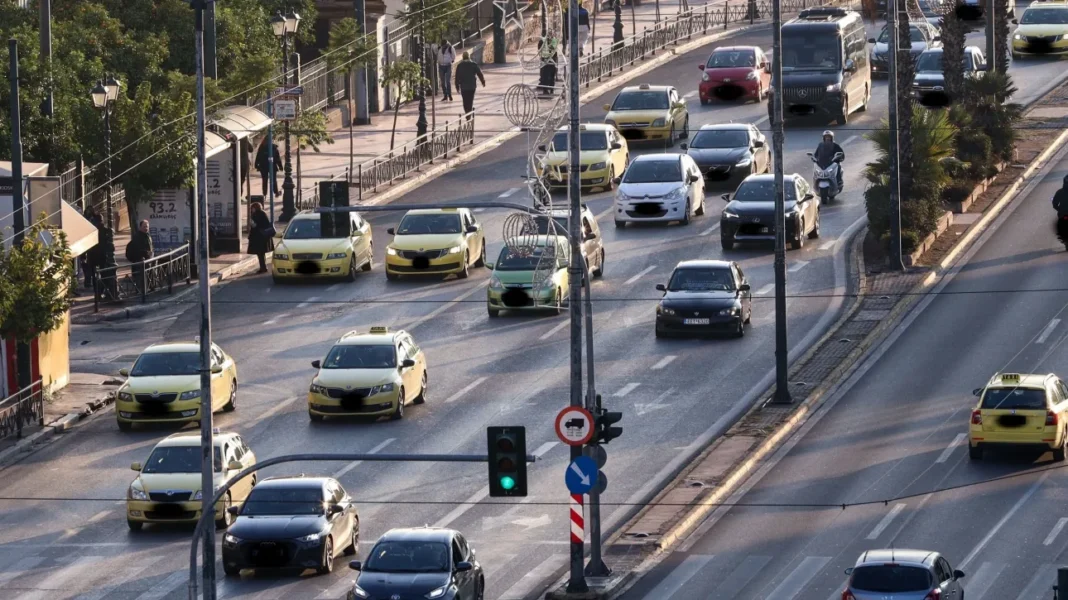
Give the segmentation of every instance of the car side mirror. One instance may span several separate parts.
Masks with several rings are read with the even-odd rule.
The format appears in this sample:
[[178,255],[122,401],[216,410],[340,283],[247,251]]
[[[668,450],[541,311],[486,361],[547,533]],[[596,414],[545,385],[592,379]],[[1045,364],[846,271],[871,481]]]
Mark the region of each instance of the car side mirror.
[[752,289],[749,283],[743,283],[739,285],[739,291],[744,292],[748,292]]
[[875,38],[873,36],[872,38],[868,38],[868,43],[872,44],[876,44],[877,42]]
[[232,506],[227,508],[227,512],[233,516],[237,516],[240,512],[240,507],[234,506]]
[[852,72],[856,70],[856,63],[851,59],[847,59],[844,65],[844,69],[848,72]]
[[680,149],[683,151],[687,151],[689,147],[687,143],[683,143],[681,144],[680,145]]
[[622,144],[621,144],[617,142],[613,142],[611,145],[611,149],[614,150],[618,150],[622,149]]
[[696,175],[691,174],[688,178],[688,182],[690,183],[694,183],[698,181],[699,181],[700,177]]
[[363,568],[362,567],[361,561],[357,560],[354,560],[349,562],[349,569],[359,571]]
[[319,360],[315,360],[311,362],[311,366],[312,366],[317,369],[321,368],[321,361]]
[[603,106],[603,110],[607,112],[610,112],[611,110],[611,104],[604,104]]
[[762,140],[755,140],[753,144],[754,148],[761,148],[765,146],[765,142]]
[[344,512],[344,507],[338,504],[331,504],[327,510],[328,515],[331,516]]
[[983,391],[982,388],[976,388],[972,390],[972,395],[976,397],[979,397]]
[[388,228],[387,230],[387,234],[392,235],[396,235],[395,228]]
[[1011,23],[1015,24],[1019,24],[1019,23],[1018,19],[1015,18],[1011,20]]
[[963,578],[966,576],[964,572],[962,570],[958,569],[953,572],[954,579],[958,579]]
[[699,70],[704,71],[705,69],[705,65],[703,64],[699,64],[698,66]]
[[846,569],[845,568],[844,573],[847,575],[851,575],[855,568],[851,567]]
[[212,365],[210,369],[211,374],[215,375],[218,374],[222,373],[223,369],[220,365]]
[[416,363],[413,359],[406,359],[402,361],[401,366],[403,368],[409,368],[414,367]]
[[464,572],[472,570],[473,566],[470,562],[462,561],[455,564],[455,571],[460,572]]
[[543,152],[547,151],[547,149],[546,145],[539,145],[537,149],[539,150],[537,151]]
[[491,271],[494,269],[495,263],[486,261],[488,262],[484,262],[486,268]]
[[477,233],[479,229],[477,225],[468,225],[466,229],[466,233]]
[[939,35],[937,35],[932,38],[933,43],[934,42],[940,42],[941,40],[941,36]]
[[614,184],[618,185],[619,184],[622,182],[622,178],[621,177],[617,177],[612,180]]
[[139,462],[133,462],[130,467],[131,469],[132,470],[140,472],[142,469],[142,464]]
[[584,235],[583,239],[584,241],[588,241],[595,240],[597,236],[594,233],[590,232]]
[[723,200],[729,202],[730,200],[730,194],[728,193],[726,194],[722,194],[721,197]]
[[235,471],[242,471],[243,467],[242,463],[236,460],[232,460],[227,464],[228,470]]
[[129,376],[129,369],[125,368],[121,368],[118,372],[121,376],[125,376],[123,377]]
[[810,200],[814,198],[815,197],[813,193],[809,192],[810,193],[806,193],[803,198],[805,200]]
[[656,284],[655,289],[659,291],[666,292],[667,290],[665,284]]

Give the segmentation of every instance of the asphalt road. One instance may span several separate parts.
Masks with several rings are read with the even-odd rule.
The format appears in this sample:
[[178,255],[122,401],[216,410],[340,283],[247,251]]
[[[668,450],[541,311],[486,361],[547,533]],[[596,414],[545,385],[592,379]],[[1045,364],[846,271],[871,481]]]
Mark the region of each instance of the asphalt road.
[[[1064,502],[1068,494],[1068,472],[1047,453],[989,452],[981,463],[967,458],[967,423],[975,400],[970,391],[983,385],[994,372],[1067,373],[1068,307],[1063,294],[1025,290],[1063,289],[1068,270],[1063,247],[1054,236],[1050,199],[1068,171],[1068,159],[1062,158],[937,294],[912,311],[912,321],[866,371],[861,371],[846,390],[828,400],[836,403],[792,446],[735,501],[743,505],[717,511],[675,552],[623,597],[632,600],[738,599],[823,600],[839,598],[846,579],[843,573],[864,550],[893,547],[939,551],[967,574],[963,581],[967,600],[1045,600],[1053,597],[1057,566],[1065,565],[1068,537],[1065,533]],[[810,508],[872,501],[871,506]]]
[[[213,291],[213,338],[237,359],[241,386],[238,411],[216,417],[217,426],[239,431],[260,458],[299,452],[484,452],[486,424],[525,424],[529,450],[542,459],[531,468],[531,495],[516,506],[488,503],[484,466],[425,464],[307,464],[271,469],[267,473],[334,473],[359,501],[364,551],[388,528],[427,524],[464,530],[487,570],[487,598],[519,599],[532,596],[566,562],[567,496],[561,480],[568,453],[552,432],[552,416],[567,402],[568,362],[565,317],[486,318],[483,295],[488,273],[477,269],[470,280],[386,282],[380,266],[353,284],[278,286],[262,275],[242,278]],[[607,530],[637,509],[626,505],[646,497],[767,384],[773,366],[772,255],[770,247],[742,247],[727,254],[742,264],[756,293],[754,325],[743,340],[653,340],[654,288],[680,259],[722,257],[716,227],[721,206],[713,193],[710,214],[687,227],[630,227],[618,232],[602,218],[607,250],[605,277],[593,283],[598,388],[608,406],[624,411],[624,436],[610,444],[605,514]],[[142,460],[167,430],[143,430],[120,435],[109,412],[3,473],[0,498],[61,497],[82,500],[3,502],[0,520],[0,588],[11,598],[69,597],[141,600],[184,597],[189,529],[149,528],[135,536],[123,525],[123,498],[132,476],[128,463]],[[431,388],[427,404],[409,409],[401,422],[310,424],[303,402],[313,370],[310,366],[345,331],[379,324],[410,329],[428,355]],[[857,114],[839,134],[847,154],[846,191],[838,203],[823,209],[823,238],[788,254],[789,290],[795,294],[830,294],[844,285],[843,234],[863,216],[860,170],[874,155],[863,135],[885,115],[886,87],[878,82],[869,112]],[[114,373],[150,342],[191,339],[197,333],[197,310],[191,303],[145,321],[74,328],[71,340],[74,368]],[[520,198],[527,142],[520,138],[398,200],[402,202]],[[339,598],[352,578],[339,564],[334,576],[249,575],[220,583],[220,598]],[[766,124],[766,107],[757,104],[700,107],[694,95],[707,48],[682,56],[642,78],[645,82],[672,83],[691,98],[691,126],[733,120]],[[793,349],[819,335],[839,307],[840,298],[790,299],[788,321]],[[826,124],[791,127],[786,136],[786,170],[809,176],[807,156]],[[1014,71],[1023,102],[1052,84],[1048,66],[1030,65]],[[489,233],[491,256],[498,251],[505,212],[488,210],[477,213]],[[379,263],[397,214],[372,215]],[[770,29],[736,36],[722,43],[770,45]],[[583,118],[599,120],[612,92],[583,110]],[[612,202],[607,193],[587,199],[595,214],[604,214]]]

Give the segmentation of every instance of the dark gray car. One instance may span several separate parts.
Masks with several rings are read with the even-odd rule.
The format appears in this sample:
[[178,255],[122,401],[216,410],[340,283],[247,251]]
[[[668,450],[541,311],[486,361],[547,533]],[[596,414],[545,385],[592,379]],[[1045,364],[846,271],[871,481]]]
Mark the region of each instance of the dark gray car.
[[745,332],[745,325],[750,323],[752,315],[752,302],[751,287],[737,262],[717,260],[690,260],[681,262],[677,265],[667,285],[657,284],[656,289],[665,293],[656,309],[655,332],[656,337],[674,334],[693,334],[728,333],[741,338]]
[[[723,250],[732,250],[736,242],[751,241],[773,242],[775,238],[774,176],[769,174],[750,176],[740,185],[732,198],[730,194],[725,194],[721,197],[729,202],[721,214],[721,242]],[[820,199],[813,194],[807,181],[797,173],[784,175],[785,199],[785,236],[792,248],[799,249],[803,246],[805,239],[817,239],[820,235]]]
[[937,598],[963,600],[963,587],[960,580],[966,575],[961,571],[952,569],[948,561],[937,552],[905,549],[884,549],[864,552],[857,560],[855,566],[845,570],[850,579],[842,595],[843,600],[925,600],[933,597]]
[[689,156],[694,159],[706,181],[706,185],[734,188],[749,175],[763,173],[770,171],[771,157],[770,147],[764,135],[751,124],[741,123],[703,125],[687,146],[683,146]]
[[[928,48],[942,47],[939,29],[926,21],[915,21],[910,24],[910,37],[911,43],[910,54],[914,62]],[[868,43],[873,44],[870,57],[873,75],[886,75],[889,71],[889,38],[887,29],[885,25],[878,38],[869,38]]]

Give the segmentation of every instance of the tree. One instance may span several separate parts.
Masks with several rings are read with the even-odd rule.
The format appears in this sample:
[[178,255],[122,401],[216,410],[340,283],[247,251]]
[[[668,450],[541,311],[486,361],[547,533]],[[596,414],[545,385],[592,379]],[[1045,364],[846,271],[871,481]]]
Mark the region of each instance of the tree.
[[[913,138],[912,121],[909,116],[914,114],[914,104],[912,96],[909,92],[912,88],[915,72],[915,66],[911,54],[911,24],[907,10],[907,2],[900,1],[898,7],[897,85],[898,97],[897,101],[898,121],[899,179],[903,210],[905,204],[913,198],[914,192],[912,185],[914,179],[915,157],[913,153]],[[903,225],[905,220],[902,215]]]
[[0,338],[14,338],[18,343],[28,343],[42,334],[55,330],[63,321],[73,301],[76,282],[71,252],[64,233],[47,225],[42,218],[27,231],[23,242],[7,251],[0,251],[0,289],[6,288],[10,292],[5,294],[14,308],[5,312],[0,311]]
[[1009,6],[1009,0],[994,0],[994,7],[995,19],[994,23],[995,57],[987,57],[992,69],[1000,73],[1007,73],[1009,68],[1010,38],[1010,27],[1008,14]]
[[465,0],[408,0],[408,6],[401,12],[400,17],[406,29],[417,34],[421,33],[425,41],[436,43],[466,25],[468,21],[468,11]]
[[410,101],[415,97],[416,91],[419,87],[428,85],[429,81],[421,75],[420,65],[405,59],[400,59],[385,67],[381,80],[383,85],[394,85],[397,89],[397,97],[394,103],[394,119],[391,134],[391,151],[394,147],[397,119],[401,103]]
[[966,43],[966,38],[969,28],[960,17],[957,9],[964,4],[962,0],[956,0],[953,7],[941,16],[941,38],[943,49],[944,92],[950,103],[954,103],[962,98],[964,90],[964,54]]
[[1013,83],[1011,76],[1003,72],[987,72],[984,77],[969,79],[965,82],[965,101],[971,114],[973,124],[984,132],[991,140],[993,156],[999,160],[1006,161],[1012,160],[1017,137],[1014,126],[1023,116],[1023,106],[1010,101],[1018,90]]

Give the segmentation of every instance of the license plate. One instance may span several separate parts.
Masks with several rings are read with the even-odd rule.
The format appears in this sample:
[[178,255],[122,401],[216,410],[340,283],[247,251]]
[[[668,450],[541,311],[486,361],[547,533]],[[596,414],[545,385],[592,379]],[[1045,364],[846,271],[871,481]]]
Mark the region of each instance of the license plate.
[[689,325],[706,325],[710,324],[710,318],[688,318],[684,320],[684,324]]
[[828,188],[830,185],[828,181],[820,181],[819,183],[819,187],[822,188]]

